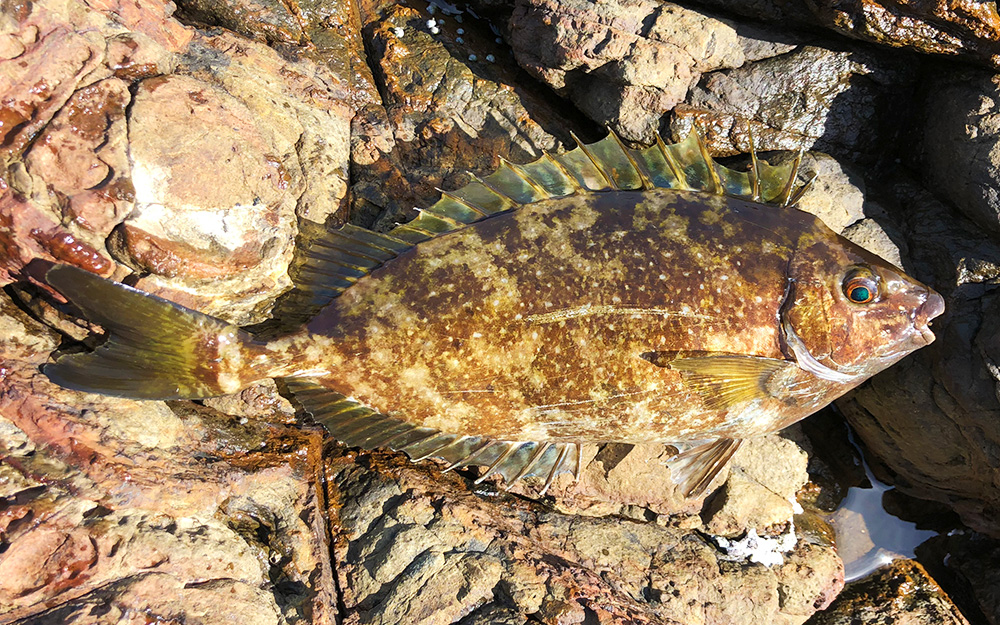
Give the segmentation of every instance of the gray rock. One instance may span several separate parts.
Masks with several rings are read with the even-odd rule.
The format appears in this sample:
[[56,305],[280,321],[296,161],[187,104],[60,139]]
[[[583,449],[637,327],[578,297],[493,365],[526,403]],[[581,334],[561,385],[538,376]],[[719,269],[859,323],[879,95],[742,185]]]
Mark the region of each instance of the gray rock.
[[[696,111],[703,125],[714,127],[713,133],[732,138],[712,147],[723,154],[750,150],[745,134],[748,120],[758,149],[814,149],[857,160],[862,157],[870,159],[893,134],[900,118],[900,92],[911,90],[916,78],[912,68],[903,62],[853,50],[844,50],[813,46],[804,46],[784,55],[759,61],[734,69],[707,73],[691,93],[686,105]],[[677,111],[671,129],[675,137],[686,135],[692,116],[682,109]]]
[[997,123],[997,113],[1000,106],[1000,88],[993,74],[964,72],[957,75],[941,75],[927,86],[924,138],[921,163],[922,171],[930,189],[947,198],[966,215],[980,225],[994,233],[1000,233],[1000,127]]

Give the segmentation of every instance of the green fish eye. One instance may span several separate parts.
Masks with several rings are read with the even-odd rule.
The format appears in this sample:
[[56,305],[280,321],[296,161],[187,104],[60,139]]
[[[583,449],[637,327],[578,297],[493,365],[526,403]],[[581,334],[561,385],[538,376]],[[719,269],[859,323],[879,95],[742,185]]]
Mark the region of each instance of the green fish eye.
[[858,268],[846,274],[843,284],[843,291],[848,300],[856,304],[866,304],[875,300],[878,294],[878,285],[877,281],[870,271],[864,268]]

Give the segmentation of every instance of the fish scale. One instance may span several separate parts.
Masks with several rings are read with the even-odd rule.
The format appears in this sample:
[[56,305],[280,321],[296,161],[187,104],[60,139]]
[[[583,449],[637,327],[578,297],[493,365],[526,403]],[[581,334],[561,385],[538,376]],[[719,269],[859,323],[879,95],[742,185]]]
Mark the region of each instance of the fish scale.
[[443,196],[411,220],[381,235],[350,225],[332,231],[309,225],[300,232],[298,257],[289,270],[297,289],[275,309],[275,316],[303,327],[275,339],[256,334],[69,266],[53,266],[46,280],[109,332],[106,344],[90,353],[62,355],[43,369],[52,380],[74,389],[144,399],[197,398],[232,392],[265,377],[278,378],[286,392],[345,445],[399,449],[416,461],[437,457],[453,468],[480,464],[509,484],[526,477],[543,478],[543,493],[560,472],[579,474],[582,443],[663,442],[682,451],[671,464],[673,477],[688,496],[704,491],[746,438],[770,433],[806,416],[933,339],[927,323],[944,310],[940,295],[831,231],[818,218],[791,207],[805,189],[794,187],[799,158],[775,168],[753,155],[748,173],[716,165],[696,132],[680,143],[631,149],[614,136],[524,165],[502,162],[497,171]]

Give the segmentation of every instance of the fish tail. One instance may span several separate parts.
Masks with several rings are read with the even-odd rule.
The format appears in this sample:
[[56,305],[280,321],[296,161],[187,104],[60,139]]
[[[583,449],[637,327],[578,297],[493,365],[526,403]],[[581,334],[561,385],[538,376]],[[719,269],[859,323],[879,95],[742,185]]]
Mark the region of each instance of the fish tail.
[[254,365],[267,352],[264,345],[253,341],[252,335],[224,321],[184,307],[125,285],[106,280],[80,268],[64,265],[55,265],[46,271],[45,280],[84,313],[87,319],[102,326],[107,334],[107,340],[93,352],[65,354],[42,367],[42,372],[59,385],[76,390],[136,399],[196,399],[231,393],[264,376],[256,374]]

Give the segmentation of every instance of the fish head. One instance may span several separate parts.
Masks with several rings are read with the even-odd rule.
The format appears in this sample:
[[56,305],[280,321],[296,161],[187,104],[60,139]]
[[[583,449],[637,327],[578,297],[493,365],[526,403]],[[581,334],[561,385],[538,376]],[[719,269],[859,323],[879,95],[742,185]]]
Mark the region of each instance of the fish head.
[[783,347],[803,367],[830,381],[858,382],[886,368],[910,353],[931,343],[935,338],[928,323],[944,312],[944,301],[941,295],[888,262],[847,240],[819,224],[817,230],[801,237],[790,263],[787,294],[780,313]]

